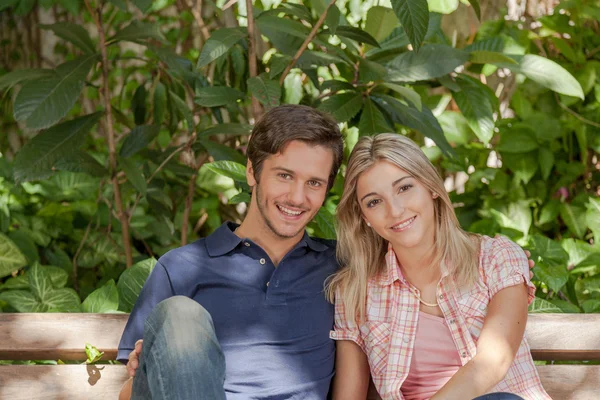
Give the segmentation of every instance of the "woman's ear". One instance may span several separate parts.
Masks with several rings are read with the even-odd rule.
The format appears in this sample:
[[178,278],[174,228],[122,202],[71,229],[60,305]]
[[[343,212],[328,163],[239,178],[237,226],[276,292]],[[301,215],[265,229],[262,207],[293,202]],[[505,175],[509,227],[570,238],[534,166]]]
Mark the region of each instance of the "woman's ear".
[[434,192],[433,194],[432,192],[432,197],[433,199],[437,199],[439,196],[438,194]]

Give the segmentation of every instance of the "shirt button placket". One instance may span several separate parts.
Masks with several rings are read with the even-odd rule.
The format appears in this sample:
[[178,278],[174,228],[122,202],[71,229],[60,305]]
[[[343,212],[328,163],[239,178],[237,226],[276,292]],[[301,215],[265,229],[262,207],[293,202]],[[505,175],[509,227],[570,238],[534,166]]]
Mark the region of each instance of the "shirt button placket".
[[265,258],[261,258],[259,261],[259,262],[261,265],[265,265],[266,263],[266,262]]

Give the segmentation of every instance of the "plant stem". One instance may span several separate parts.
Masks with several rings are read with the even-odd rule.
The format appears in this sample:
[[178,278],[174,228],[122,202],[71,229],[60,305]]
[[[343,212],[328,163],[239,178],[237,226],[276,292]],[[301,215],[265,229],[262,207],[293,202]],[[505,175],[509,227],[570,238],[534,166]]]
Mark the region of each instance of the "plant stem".
[[293,58],[290,64],[286,68],[282,74],[280,78],[280,85],[283,85],[285,79],[288,74],[297,62],[301,56],[303,52],[307,49],[308,45],[315,37],[319,28],[323,25],[327,15],[331,7],[335,5],[335,0],[331,0],[328,6],[317,22],[313,27],[311,31]]
[[127,268],[131,267],[133,262],[128,217],[124,211],[123,206],[120,187],[117,178],[117,164],[115,135],[112,117],[112,109],[111,105],[108,70],[108,62],[106,38],[104,28],[102,24],[102,4],[99,4],[95,13],[94,13],[88,0],[84,0],[87,7],[94,20],[98,30],[100,44],[102,63],[102,88],[105,111],[105,116],[106,132],[109,150],[109,165],[114,195],[114,200],[118,218],[121,224],[121,230]]
[[597,123],[588,119],[587,119],[571,109],[560,101],[560,99],[556,93],[555,94],[555,98],[560,107],[562,108],[570,114],[586,124],[599,128],[600,128],[600,123]]
[[[248,25],[247,27],[248,31],[249,49],[249,74],[251,78],[257,76],[256,43],[255,27],[255,23],[253,15],[253,9],[252,0],[246,0],[247,16]],[[252,95],[252,113],[255,121],[259,118],[262,112],[260,103],[256,97]]]

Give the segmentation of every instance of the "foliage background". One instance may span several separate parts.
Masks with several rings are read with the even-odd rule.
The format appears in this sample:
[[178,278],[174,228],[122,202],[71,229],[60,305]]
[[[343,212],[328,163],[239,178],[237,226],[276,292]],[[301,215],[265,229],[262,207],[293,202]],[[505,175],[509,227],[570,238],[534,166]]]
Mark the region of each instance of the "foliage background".
[[[532,251],[537,294],[531,312],[600,312],[600,161],[600,13],[593,0],[531,1],[524,8],[515,2],[440,0],[282,2],[278,1],[126,0],[0,0],[0,312],[129,312],[156,259],[170,249],[209,234],[225,220],[242,220],[249,197],[244,175],[244,151],[252,124],[267,108],[283,103],[307,104],[330,112],[341,124],[348,154],[358,137],[387,131],[407,135],[421,144],[446,181],[463,227],[475,232],[506,235]],[[308,230],[317,236],[334,237],[334,213],[343,182],[343,169],[325,204]]]

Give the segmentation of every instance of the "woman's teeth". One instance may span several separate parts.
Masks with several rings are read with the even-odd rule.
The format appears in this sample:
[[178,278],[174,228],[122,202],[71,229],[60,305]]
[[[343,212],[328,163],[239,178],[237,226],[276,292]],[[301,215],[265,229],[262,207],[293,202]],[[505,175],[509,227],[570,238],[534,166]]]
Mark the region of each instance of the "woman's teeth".
[[400,224],[393,226],[392,229],[397,230],[402,229],[407,227],[413,222],[416,217],[412,217],[412,218]]

